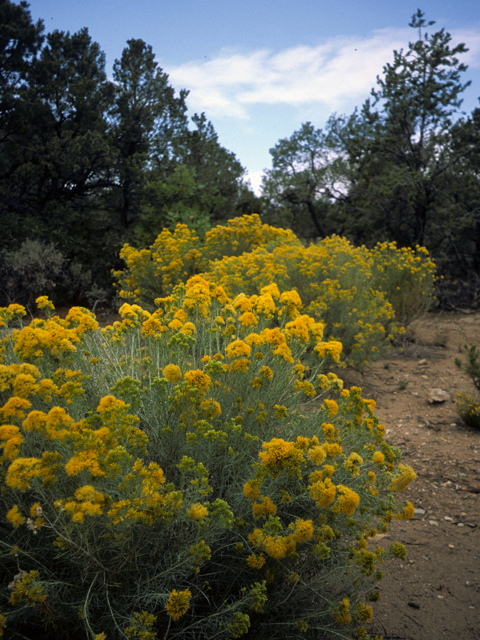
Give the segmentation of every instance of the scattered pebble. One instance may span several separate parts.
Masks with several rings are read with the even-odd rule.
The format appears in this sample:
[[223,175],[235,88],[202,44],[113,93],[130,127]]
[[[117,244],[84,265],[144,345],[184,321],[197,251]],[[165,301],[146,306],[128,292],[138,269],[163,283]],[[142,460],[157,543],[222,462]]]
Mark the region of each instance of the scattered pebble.
[[444,516],[444,520],[447,521],[452,522],[453,520],[452,518],[448,516]]
[[429,520],[429,523],[430,525],[439,526],[439,523],[438,522],[433,520]]

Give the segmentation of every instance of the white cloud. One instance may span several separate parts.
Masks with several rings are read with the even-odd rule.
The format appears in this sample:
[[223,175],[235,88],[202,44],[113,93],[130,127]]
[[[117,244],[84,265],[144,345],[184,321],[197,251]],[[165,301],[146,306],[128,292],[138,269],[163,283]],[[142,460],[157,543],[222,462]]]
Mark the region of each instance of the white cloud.
[[[392,60],[392,51],[407,47],[412,35],[411,29],[384,29],[373,32],[366,37],[336,37],[317,46],[307,46],[301,45],[277,52],[264,49],[252,51],[223,50],[212,60],[192,61],[167,70],[173,86],[188,88],[190,92],[188,102],[193,111],[206,111],[209,118],[223,117],[249,119],[249,109],[256,105],[287,105],[298,108],[319,105],[331,111],[340,110],[345,103],[357,98],[361,103],[367,97],[385,63]],[[480,32],[472,30],[452,33],[454,42],[466,42],[470,50],[463,60],[472,67],[480,65]]]

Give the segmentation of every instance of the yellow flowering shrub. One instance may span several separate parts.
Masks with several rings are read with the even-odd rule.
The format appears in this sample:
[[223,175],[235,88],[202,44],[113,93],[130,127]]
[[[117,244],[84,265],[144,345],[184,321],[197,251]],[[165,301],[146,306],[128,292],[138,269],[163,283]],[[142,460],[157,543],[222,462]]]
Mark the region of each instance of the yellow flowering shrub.
[[[328,351],[336,362],[341,357],[359,369],[380,356],[381,352],[410,321],[429,307],[433,300],[435,266],[424,249],[400,249],[393,243],[379,244],[370,251],[365,247],[354,247],[348,240],[335,235],[305,248],[291,231],[262,224],[258,215],[244,215],[208,231],[202,246],[196,235],[184,225],[178,225],[174,233],[164,229],[150,249],[136,250],[126,244],[121,253],[127,269],[115,272],[120,296],[152,308],[155,297],[169,295],[175,285],[201,273],[196,290],[184,302],[184,307],[199,305],[200,313],[208,314],[205,304],[205,280],[234,298],[233,308],[244,326],[255,326],[260,316],[271,320],[276,316],[294,321],[303,314],[323,323],[326,337],[336,339],[337,347]],[[306,328],[301,320],[290,328],[300,339]]]
[[416,477],[413,469],[400,463],[400,453],[384,440],[385,429],[374,415],[374,401],[363,400],[360,388],[343,389],[343,383],[329,368],[343,350],[340,340],[330,340],[323,323],[305,313],[299,293],[268,283],[258,291],[229,298],[223,289],[196,274],[156,300],[156,308],[147,312],[133,301],[123,304],[120,321],[100,330],[89,312],[74,307],[62,321],[46,303],[47,320],[21,325],[19,314],[0,309],[4,324],[0,329],[0,521],[2,569],[0,573],[0,624],[13,636],[38,637],[57,620],[54,637],[141,638],[188,637],[315,638],[339,635],[353,638],[359,623],[369,621],[373,611],[365,603],[379,576],[376,566],[386,557],[404,558],[404,547],[393,544],[389,552],[369,551],[365,542],[373,530],[386,530],[391,519],[412,517],[413,505],[394,498]]
[[436,279],[436,268],[426,248],[418,246],[414,250],[410,248],[398,248],[395,242],[379,243],[368,252],[372,265],[373,287],[378,288],[385,293],[394,310],[396,319],[404,325],[408,325],[412,320],[428,310],[434,300],[434,287]]

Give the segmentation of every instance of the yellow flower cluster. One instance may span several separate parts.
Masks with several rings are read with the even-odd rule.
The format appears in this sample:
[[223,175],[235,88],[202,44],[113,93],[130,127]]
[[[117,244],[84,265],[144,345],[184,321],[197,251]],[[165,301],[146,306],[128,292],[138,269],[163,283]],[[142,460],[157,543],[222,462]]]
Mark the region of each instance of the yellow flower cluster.
[[[101,332],[88,312],[72,310],[65,322],[54,317],[28,326],[39,345],[37,331],[56,330],[53,340],[66,349],[41,346],[42,354],[32,356],[22,341],[27,333],[2,328],[3,359],[0,363],[0,447],[6,522],[26,539],[41,530],[35,541],[48,540],[65,559],[84,557],[86,563],[124,578],[143,566],[143,578],[151,569],[148,558],[176,556],[181,564],[150,575],[152,592],[164,594],[162,603],[150,612],[130,613],[125,635],[149,638],[170,621],[180,634],[198,612],[189,589],[179,590],[187,574],[205,573],[217,586],[216,567],[228,566],[244,588],[237,604],[261,612],[268,593],[301,593],[321,564],[331,557],[335,573],[345,559],[345,574],[354,579],[372,575],[381,555],[367,550],[368,539],[386,528],[390,519],[411,517],[413,504],[397,507],[390,493],[402,491],[416,475],[411,468],[398,464],[398,452],[384,441],[384,428],[373,414],[374,402],[362,398],[360,388],[342,389],[344,383],[327,367],[343,353],[342,343],[327,328],[329,319],[317,320],[304,312],[299,288],[289,290],[267,279],[252,293],[241,292],[232,299],[208,280],[195,274],[191,279],[171,287],[171,295],[157,298],[157,311],[147,312],[132,299],[121,307],[122,321]],[[369,621],[370,609],[343,602],[332,611],[337,623]],[[337,269],[341,254],[348,263],[349,244],[339,240],[325,245],[335,256],[322,269]],[[195,577],[186,584],[197,584],[218,607],[217,595]],[[357,255],[352,261],[362,278],[368,271]],[[347,591],[333,590],[331,602],[338,602]],[[288,255],[306,250],[292,243]],[[305,261],[303,267],[313,269],[312,284],[317,267]],[[73,351],[64,346],[70,331]],[[403,549],[392,546],[391,553],[400,557]],[[157,627],[154,613],[164,617]],[[281,241],[269,255],[284,248]],[[217,544],[220,530],[226,544]],[[193,237],[184,233],[185,247]],[[345,269],[353,278],[354,267]]]
[[[264,552],[271,558],[275,560],[281,560],[295,553],[297,545],[308,541],[314,536],[314,527],[311,520],[305,520],[297,519],[289,528],[292,532],[284,536],[270,534],[261,529],[255,529],[248,537],[250,543],[259,550]],[[261,568],[264,562],[258,560],[255,554],[249,564],[253,568]]]
[[186,589],[178,592],[174,589],[170,594],[166,606],[167,614],[175,621],[179,620],[187,612],[190,607],[190,602],[192,595],[190,589]]

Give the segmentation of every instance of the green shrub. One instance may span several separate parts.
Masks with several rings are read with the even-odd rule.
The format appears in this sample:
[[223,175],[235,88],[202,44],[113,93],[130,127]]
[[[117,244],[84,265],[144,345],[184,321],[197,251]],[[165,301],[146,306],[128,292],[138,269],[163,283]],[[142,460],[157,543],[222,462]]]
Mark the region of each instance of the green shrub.
[[436,279],[436,268],[426,248],[417,246],[415,250],[408,248],[398,248],[395,242],[378,243],[368,254],[372,265],[372,288],[381,290],[393,307],[396,320],[406,327],[416,318],[428,311],[435,299],[434,294]]
[[42,294],[51,295],[55,288],[61,283],[66,260],[61,253],[56,249],[54,244],[42,242],[37,240],[25,240],[18,250],[9,252],[5,251],[0,254],[0,303],[15,303],[27,305],[31,305],[38,296]]
[[468,426],[475,429],[480,429],[480,396],[465,392],[457,394],[455,406],[458,414],[464,423]]
[[133,304],[121,307],[122,321],[99,331],[94,316],[85,309],[72,308],[65,320],[49,316],[51,305],[45,296],[37,300],[48,316],[12,331],[7,324],[18,323],[23,311],[17,304],[0,310],[0,445],[3,451],[0,470],[0,624],[13,636],[65,638],[240,638],[338,638],[367,637],[363,627],[373,613],[367,599],[375,600],[374,586],[381,576],[378,566],[386,556],[406,556],[403,545],[393,544],[388,553],[368,543],[377,531],[386,532],[391,518],[412,516],[413,505],[399,506],[394,497],[416,476],[411,468],[399,463],[400,453],[384,440],[384,428],[374,415],[374,401],[362,399],[359,387],[346,390],[329,368],[339,357],[341,343],[323,339],[323,325],[300,313],[298,293],[286,292],[274,303],[271,286],[252,298],[241,294],[233,300],[198,276],[159,301],[153,315]]
[[477,389],[480,390],[480,354],[475,344],[471,346],[464,345],[463,348],[467,356],[467,362],[464,364],[460,358],[456,358],[454,362],[457,367],[465,372],[471,379]]

